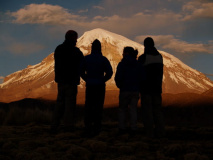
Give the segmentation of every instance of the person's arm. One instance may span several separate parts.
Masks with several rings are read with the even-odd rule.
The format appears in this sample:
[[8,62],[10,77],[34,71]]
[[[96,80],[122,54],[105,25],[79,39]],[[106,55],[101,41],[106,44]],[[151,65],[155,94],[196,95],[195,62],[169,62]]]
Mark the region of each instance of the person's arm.
[[115,80],[114,78],[117,87],[120,88],[121,88],[123,77],[122,66],[120,62],[117,67],[116,73],[115,76]]
[[163,76],[163,67],[164,69],[163,59],[162,55],[160,55],[160,59],[159,68],[159,82],[160,80],[162,84]]
[[55,76],[55,80],[57,83],[60,76],[59,73],[60,75],[61,65],[61,61],[60,56],[59,47],[57,47],[54,52],[54,59],[55,63],[54,66]]
[[78,48],[77,47],[78,51],[78,59],[79,63],[78,70],[79,68],[78,73],[81,78],[82,76],[82,78],[85,82],[86,77],[85,72],[85,64],[83,63],[86,63],[82,61],[84,61],[84,56],[80,49]]
[[105,82],[109,80],[112,76],[113,72],[112,67],[108,59],[106,57],[105,64],[105,71],[104,80]]
[[84,57],[83,60],[81,62],[79,71],[80,73],[81,78],[86,82],[87,80],[86,67],[86,61]]
[[80,63],[81,65],[82,60],[83,62],[84,56],[81,50],[78,48],[79,52],[78,50],[79,54]]

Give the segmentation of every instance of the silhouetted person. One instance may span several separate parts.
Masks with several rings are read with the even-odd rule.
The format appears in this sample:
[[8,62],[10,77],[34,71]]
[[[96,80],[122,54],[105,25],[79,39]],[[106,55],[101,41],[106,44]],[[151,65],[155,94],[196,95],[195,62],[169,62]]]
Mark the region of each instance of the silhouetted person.
[[58,85],[58,91],[57,102],[55,110],[53,115],[52,128],[51,128],[53,132],[57,131],[57,129],[64,114],[64,121],[69,125],[75,125],[75,113],[76,105],[77,87],[80,83],[80,75],[79,70],[80,64],[84,57],[82,52],[81,52],[79,48],[76,47],[76,44],[78,36],[77,32],[73,31],[74,30],[69,30],[65,35],[65,41],[56,48],[54,53],[55,65],[55,80]]
[[142,115],[144,127],[147,135],[151,137],[155,136],[159,137],[164,136],[165,132],[164,126],[164,122],[162,112],[162,99],[161,95],[162,91],[163,67],[163,60],[162,56],[157,50],[154,46],[154,42],[152,38],[148,37],[144,40],[144,54],[143,54],[139,57],[138,62],[145,68],[146,74],[146,79],[141,81],[140,84],[141,101]]
[[86,83],[86,92],[85,111],[85,115],[84,119],[85,127],[85,134],[87,134],[87,136],[93,136],[98,135],[100,131],[102,126],[102,115],[103,107],[105,96],[105,82],[109,80],[111,77],[113,73],[111,65],[108,59],[102,55],[101,49],[101,45],[100,41],[96,39],[96,40],[93,41],[90,55],[85,56],[81,66],[81,76]]
[[116,73],[115,77],[115,81],[117,86],[120,90],[119,99],[119,108],[118,112],[119,126],[119,133],[121,134],[126,133],[127,129],[127,116],[128,110],[129,108],[130,120],[130,134],[136,132],[137,128],[137,105],[139,98],[139,67],[138,63],[136,59],[138,54],[138,51],[133,49],[132,47],[125,47],[123,50],[123,58],[119,64],[118,64]]

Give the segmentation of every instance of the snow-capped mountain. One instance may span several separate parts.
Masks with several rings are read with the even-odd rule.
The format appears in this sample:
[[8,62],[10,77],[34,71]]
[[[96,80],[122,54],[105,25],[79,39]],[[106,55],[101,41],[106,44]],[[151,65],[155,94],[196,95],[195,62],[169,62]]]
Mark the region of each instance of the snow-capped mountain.
[[[0,84],[0,101],[6,102],[17,100],[25,98],[35,98],[44,97],[48,95],[57,93],[57,89],[56,84],[54,81],[54,60],[53,53],[52,53],[44,59],[41,63],[34,65],[28,67],[20,71],[18,71],[5,77],[3,84]],[[187,92],[200,93],[205,91],[212,87],[213,87],[213,82],[206,77],[205,75],[198,71],[193,69],[186,65],[178,59],[170,54],[162,51],[160,51],[163,57],[164,65],[163,88],[163,93],[178,93]],[[102,44],[102,51],[103,55],[107,57],[110,61],[113,68],[114,73],[112,78],[107,82],[107,89],[117,89],[115,85],[114,78],[116,68],[118,64],[122,58],[122,51],[125,46],[131,46],[138,50],[141,55],[144,49],[143,45],[137,43],[122,36],[102,29],[95,29],[84,33],[78,40],[77,45],[84,54],[85,55],[90,54],[91,48],[91,44],[95,39],[99,39]],[[84,83],[82,79],[79,90],[84,90]]]

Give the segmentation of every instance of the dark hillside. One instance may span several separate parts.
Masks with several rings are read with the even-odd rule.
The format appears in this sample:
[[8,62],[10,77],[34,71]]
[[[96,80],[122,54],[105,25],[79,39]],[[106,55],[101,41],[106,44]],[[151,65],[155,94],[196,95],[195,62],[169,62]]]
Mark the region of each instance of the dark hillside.
[[[104,109],[103,120],[103,128],[99,136],[91,138],[86,138],[82,136],[83,130],[83,113],[84,109],[82,105],[77,106],[78,118],[76,128],[67,130],[67,127],[61,125],[57,134],[51,135],[49,131],[52,114],[53,109],[55,105],[55,101],[50,101],[38,99],[25,99],[20,101],[9,103],[0,103],[0,159],[9,160],[19,159],[23,160],[36,159],[40,160],[45,159],[57,160],[61,159],[66,160],[70,159],[81,160],[154,160],[197,160],[209,160],[213,159],[213,113],[212,103],[199,104],[193,105],[188,101],[184,105],[180,105],[180,95],[176,96],[172,95],[167,95],[167,101],[164,95],[164,104],[163,111],[165,116],[166,128],[166,137],[160,139],[156,138],[151,139],[146,137],[144,133],[143,126],[141,122],[141,110],[139,106],[138,111],[138,131],[136,135],[132,136],[128,134],[118,135],[117,122],[117,116],[118,106],[112,106]],[[186,96],[185,103],[188,98]]]

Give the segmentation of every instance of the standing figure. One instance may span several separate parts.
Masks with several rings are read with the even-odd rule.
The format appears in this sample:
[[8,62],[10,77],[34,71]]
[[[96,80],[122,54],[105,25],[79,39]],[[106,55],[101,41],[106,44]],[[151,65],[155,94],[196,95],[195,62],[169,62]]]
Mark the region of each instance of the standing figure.
[[118,112],[119,124],[119,134],[121,134],[126,133],[127,129],[127,113],[129,108],[130,120],[130,134],[135,133],[137,128],[137,106],[139,98],[139,67],[138,63],[136,59],[137,57],[138,51],[133,49],[132,47],[125,47],[123,50],[123,58],[119,64],[118,64],[116,73],[115,77],[115,81],[117,86],[120,90],[119,99],[119,108]]
[[141,55],[138,60],[139,64],[145,68],[146,75],[146,79],[141,81],[140,84],[141,103],[142,113],[142,117],[144,126],[147,136],[151,137],[155,136],[159,137],[164,136],[165,133],[163,116],[162,111],[162,99],[161,95],[162,91],[163,67],[163,60],[162,56],[157,50],[154,46],[154,42],[152,38],[151,37],[147,37],[144,41],[144,54]]
[[65,41],[56,48],[54,53],[55,65],[55,82],[57,83],[58,87],[57,103],[54,111],[52,124],[52,128],[51,128],[53,132],[56,132],[61,120],[64,114],[64,120],[65,124],[70,125],[75,125],[75,116],[76,105],[77,87],[80,83],[80,77],[79,68],[82,61],[84,57],[82,52],[81,52],[79,48],[76,47],[76,44],[78,36],[77,32],[73,31],[74,30],[70,30],[66,32],[65,37]]
[[85,136],[89,136],[89,137],[93,136],[98,135],[101,130],[102,124],[102,114],[105,96],[105,82],[109,80],[111,77],[113,73],[111,65],[108,59],[102,55],[101,49],[101,45],[100,41],[96,39],[96,40],[93,41],[91,50],[91,54],[86,56],[85,57],[81,65],[81,75],[82,79],[86,82],[86,90],[85,111],[85,115],[84,119],[85,129]]

